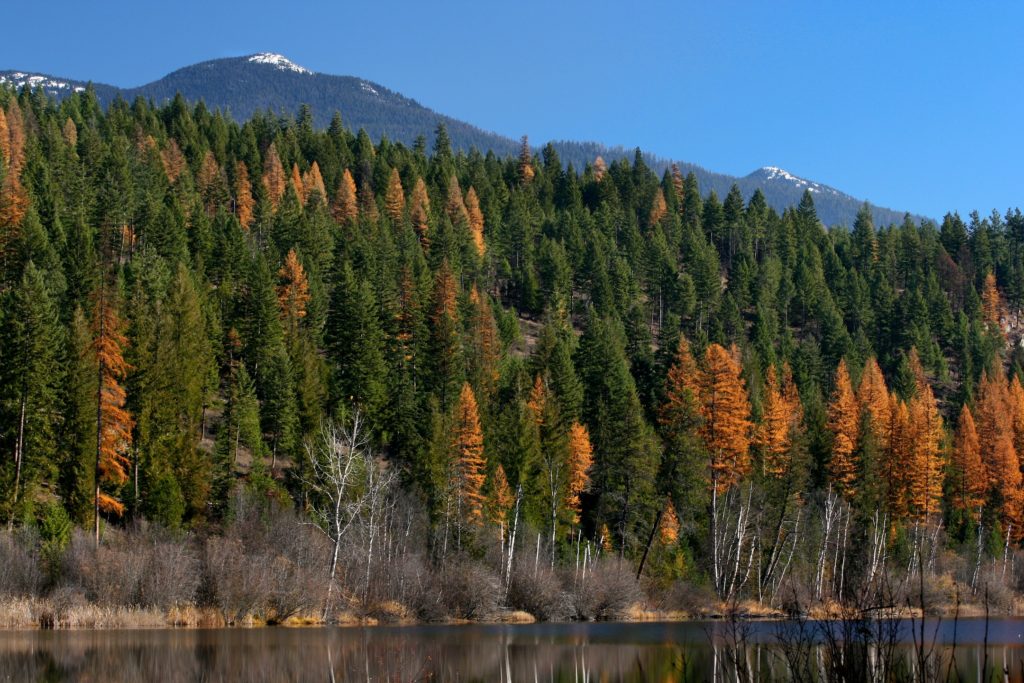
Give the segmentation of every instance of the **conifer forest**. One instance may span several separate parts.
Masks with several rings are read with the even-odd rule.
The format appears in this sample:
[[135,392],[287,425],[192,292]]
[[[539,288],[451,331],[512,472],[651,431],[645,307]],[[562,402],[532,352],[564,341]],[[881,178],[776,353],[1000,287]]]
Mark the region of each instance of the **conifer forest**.
[[178,623],[220,621],[488,619],[518,611],[539,619],[624,619],[643,613],[715,614],[737,605],[752,613],[825,610],[872,601],[927,601],[937,612],[973,604],[1016,613],[1024,578],[1024,215],[1017,209],[874,226],[867,204],[852,226],[825,226],[816,216],[814,192],[780,215],[760,195],[702,193],[695,177],[671,168],[659,177],[643,160],[564,165],[551,145],[536,150],[524,137],[518,156],[454,152],[444,127],[410,147],[349,130],[339,114],[321,130],[308,106],[288,117],[259,112],[243,124],[179,97],[163,105],[119,100],[104,109],[89,89],[57,102],[38,92],[0,88],[0,563],[0,603],[30,604],[34,620],[70,620],[86,608],[155,610]]

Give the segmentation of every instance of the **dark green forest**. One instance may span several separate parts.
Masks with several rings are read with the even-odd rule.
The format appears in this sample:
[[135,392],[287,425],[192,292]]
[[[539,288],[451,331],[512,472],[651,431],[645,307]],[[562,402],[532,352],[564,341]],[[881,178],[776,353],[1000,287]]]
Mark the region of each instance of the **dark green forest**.
[[[0,514],[44,564],[82,528],[104,543],[145,526],[183,543],[212,542],[264,505],[316,523],[339,547],[346,528],[329,514],[324,462],[368,453],[345,500],[363,553],[398,552],[391,528],[403,524],[428,575],[458,558],[491,574],[500,603],[552,617],[513,584],[513,560],[567,574],[573,586],[594,556],[627,567],[662,608],[682,604],[689,589],[712,601],[845,601],[883,580],[890,586],[927,574],[939,602],[990,584],[1016,590],[1016,553],[1024,533],[1024,391],[1019,311],[1024,300],[1024,215],[1017,209],[876,226],[866,204],[852,229],[823,227],[812,194],[779,214],[760,192],[701,195],[694,174],[653,172],[638,149],[634,159],[566,167],[551,144],[534,156],[525,138],[520,155],[454,151],[445,128],[409,147],[348,130],[339,115],[319,129],[308,107],[287,118],[258,113],[242,124],[177,97],[165,106],[116,100],[105,109],[88,90],[55,103],[39,93],[0,90]],[[335,591],[358,594],[351,571]],[[62,580],[55,570],[35,590]]]

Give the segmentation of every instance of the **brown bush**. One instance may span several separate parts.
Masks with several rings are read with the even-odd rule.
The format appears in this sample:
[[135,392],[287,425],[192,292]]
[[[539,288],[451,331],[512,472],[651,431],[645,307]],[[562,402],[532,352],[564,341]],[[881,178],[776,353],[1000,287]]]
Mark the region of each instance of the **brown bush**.
[[449,617],[457,619],[487,620],[497,615],[501,591],[501,583],[495,574],[480,564],[467,557],[459,557],[451,560],[437,578],[441,587],[441,600]]
[[37,549],[37,539],[34,533],[27,532],[18,533],[0,532],[0,556],[3,566],[0,572],[0,595],[26,597],[37,596],[43,588],[46,578]]
[[535,573],[532,568],[520,567],[513,573],[507,596],[507,606],[512,609],[522,610],[529,613],[539,620],[552,621],[566,620],[575,615],[570,595],[563,588],[562,577],[556,572],[546,567],[540,569]]
[[587,570],[585,578],[581,579],[574,595],[574,605],[577,617],[590,620],[613,620],[625,617],[630,607],[641,601],[643,596],[632,567],[628,562],[614,558],[606,558],[598,561],[592,568]]
[[193,545],[184,541],[158,541],[142,550],[146,555],[146,568],[140,580],[139,593],[139,604],[146,606],[152,606],[167,609],[192,603],[195,598],[202,577],[201,566],[198,555]]

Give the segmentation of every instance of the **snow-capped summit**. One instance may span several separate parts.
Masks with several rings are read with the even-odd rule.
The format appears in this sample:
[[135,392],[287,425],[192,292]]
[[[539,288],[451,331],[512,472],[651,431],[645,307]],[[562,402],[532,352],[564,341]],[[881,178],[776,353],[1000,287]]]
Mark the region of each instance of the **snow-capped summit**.
[[248,58],[248,62],[272,65],[280,70],[289,71],[305,74],[313,74],[312,71],[293,62],[282,55],[274,53],[265,52],[252,55]]
[[806,189],[813,193],[819,193],[824,192],[834,194],[839,194],[837,191],[830,187],[798,177],[779,167],[775,166],[764,166],[753,174],[761,177],[766,181],[780,181],[787,182],[797,187]]

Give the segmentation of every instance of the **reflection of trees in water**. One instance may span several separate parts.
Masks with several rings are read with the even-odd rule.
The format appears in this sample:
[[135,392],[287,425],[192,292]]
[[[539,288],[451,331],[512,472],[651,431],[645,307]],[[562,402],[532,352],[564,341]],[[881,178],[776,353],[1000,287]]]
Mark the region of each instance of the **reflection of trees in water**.
[[[778,643],[719,640],[698,643],[648,642],[633,644],[588,641],[585,637],[501,631],[496,629],[284,629],[45,633],[35,632],[6,633],[0,641],[0,680],[227,681],[373,680],[378,681],[461,680],[516,681],[588,681],[793,680],[795,672]],[[1009,672],[1009,680],[1021,680],[1024,652],[1020,647],[991,647],[988,659],[992,680],[1001,680],[1004,665]],[[981,645],[958,646],[956,658],[961,680],[978,680],[984,659]],[[915,680],[913,648],[900,645],[889,680]],[[837,680],[828,664],[829,650],[817,644],[807,652],[819,665],[808,680]],[[941,671],[946,673],[951,653],[948,647],[940,652]]]

